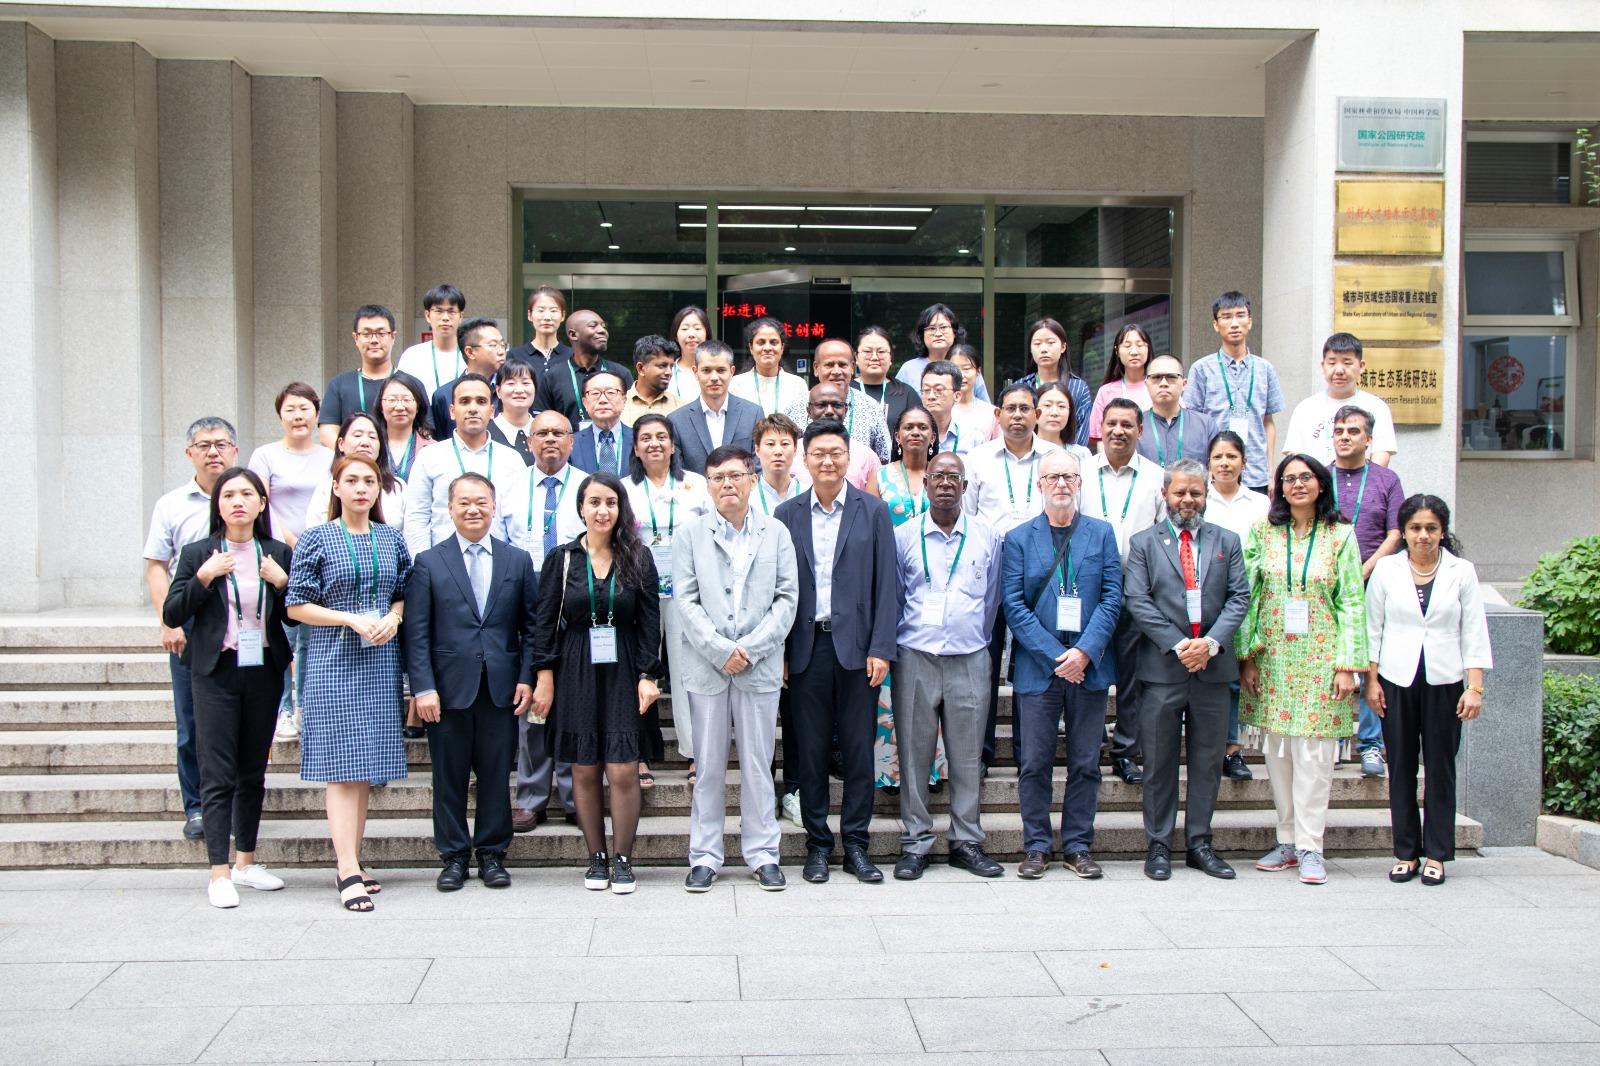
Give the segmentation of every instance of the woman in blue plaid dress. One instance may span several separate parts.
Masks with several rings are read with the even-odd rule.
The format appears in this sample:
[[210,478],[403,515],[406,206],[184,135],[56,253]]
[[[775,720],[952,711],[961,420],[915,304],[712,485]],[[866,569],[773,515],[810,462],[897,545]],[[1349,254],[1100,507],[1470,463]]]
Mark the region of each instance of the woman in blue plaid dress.
[[342,904],[349,910],[370,911],[381,885],[361,869],[360,851],[371,786],[406,777],[407,769],[401,730],[400,652],[395,638],[402,620],[404,584],[412,563],[400,531],[383,523],[380,496],[383,476],[373,458],[351,453],[335,463],[331,521],[307,529],[292,565],[286,599],[291,617],[312,628],[306,665],[307,677],[302,707],[301,778],[326,783],[326,811],[338,866],[337,880]]

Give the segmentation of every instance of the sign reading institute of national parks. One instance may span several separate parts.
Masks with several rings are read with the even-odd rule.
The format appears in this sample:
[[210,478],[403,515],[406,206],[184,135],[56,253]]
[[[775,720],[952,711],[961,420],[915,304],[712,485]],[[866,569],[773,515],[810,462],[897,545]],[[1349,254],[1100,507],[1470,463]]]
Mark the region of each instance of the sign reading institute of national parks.
[[1336,265],[1334,269],[1333,302],[1333,330],[1353,333],[1365,342],[1382,340],[1441,341],[1443,337],[1443,271],[1441,266],[1404,266]]
[[1364,351],[1364,367],[1359,388],[1380,396],[1389,406],[1394,422],[1398,424],[1440,424],[1443,420],[1443,349],[1439,347],[1413,348],[1384,348],[1366,347]]
[[1441,98],[1338,97],[1339,118],[1336,168],[1341,171],[1443,173],[1445,154],[1445,121],[1447,101]]
[[1336,220],[1335,255],[1442,255],[1444,246],[1444,203],[1445,183],[1439,180],[1389,181],[1337,180],[1336,185]]

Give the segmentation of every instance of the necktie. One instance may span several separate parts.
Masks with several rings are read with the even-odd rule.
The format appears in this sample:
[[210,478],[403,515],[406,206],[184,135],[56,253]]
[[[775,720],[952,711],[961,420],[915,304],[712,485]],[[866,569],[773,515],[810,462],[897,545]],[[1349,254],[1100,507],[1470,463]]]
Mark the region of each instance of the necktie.
[[[1196,564],[1192,543],[1192,538],[1189,530],[1181,530],[1180,535],[1180,559],[1186,590],[1194,590],[1198,588]],[[1192,636],[1199,637],[1200,625],[1197,621],[1191,624]]]
[[616,450],[613,431],[608,429],[600,429],[599,434],[598,463],[601,470],[609,473],[616,471]]
[[558,489],[561,483],[555,476],[548,476],[542,481],[545,487],[543,549],[546,555],[556,547],[556,529],[557,523],[555,513],[559,502]]
[[480,619],[482,619],[486,606],[489,586],[488,561],[485,557],[487,553],[481,542],[469,545],[467,557],[469,579],[472,585]]

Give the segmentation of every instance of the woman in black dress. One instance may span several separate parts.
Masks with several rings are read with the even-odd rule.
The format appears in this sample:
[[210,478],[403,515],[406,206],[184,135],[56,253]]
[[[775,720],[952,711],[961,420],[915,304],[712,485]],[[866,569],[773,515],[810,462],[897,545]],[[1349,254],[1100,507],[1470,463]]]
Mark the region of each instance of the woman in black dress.
[[[627,895],[636,887],[630,861],[642,803],[637,769],[642,755],[640,718],[658,698],[660,615],[657,572],[650,554],[641,541],[623,484],[611,474],[596,473],[579,484],[579,506],[587,532],[547,556],[542,569],[534,654],[537,676],[532,713],[536,722],[554,714],[557,761],[571,763],[577,816],[591,856],[584,887]],[[606,849],[601,774],[610,785],[614,852],[608,857]]]

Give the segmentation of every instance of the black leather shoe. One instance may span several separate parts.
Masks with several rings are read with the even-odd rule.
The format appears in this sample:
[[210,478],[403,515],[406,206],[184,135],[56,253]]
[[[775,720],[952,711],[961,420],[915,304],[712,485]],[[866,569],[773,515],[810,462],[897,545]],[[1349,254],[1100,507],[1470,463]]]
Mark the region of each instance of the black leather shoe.
[[826,883],[829,879],[829,850],[819,847],[812,846],[808,848],[806,863],[803,869],[803,879],[810,883]]
[[928,863],[926,856],[907,852],[901,855],[894,868],[893,875],[896,880],[909,881],[919,879],[922,875]]
[[881,871],[870,861],[864,848],[858,845],[847,845],[844,850],[843,871],[855,875],[859,882],[872,884],[881,883],[884,879]]
[[485,854],[479,856],[478,865],[478,876],[485,886],[491,888],[505,888],[511,885],[511,877],[500,856]]
[[444,860],[443,867],[436,880],[436,888],[442,892],[453,892],[461,889],[468,874],[468,864],[466,858],[452,858]]
[[964,869],[980,877],[1002,877],[1004,871],[1001,865],[988,856],[977,843],[968,841],[954,844],[950,847],[949,862],[951,866]]
[[710,891],[717,877],[716,873],[711,868],[704,866],[693,866],[685,879],[685,891],[692,893],[704,893]]
[[182,832],[184,837],[191,840],[204,839],[204,825],[202,813],[195,813],[187,816]]
[[1234,879],[1237,873],[1230,865],[1217,855],[1209,842],[1201,842],[1190,845],[1186,853],[1185,865],[1200,870],[1210,876],[1222,879]]
[[1161,881],[1169,880],[1171,876],[1170,851],[1168,846],[1159,842],[1151,841],[1147,847],[1147,855],[1144,865],[1144,874],[1152,880]]
[[786,878],[778,864],[766,864],[751,872],[751,876],[762,890],[769,891],[782,891],[786,886]]
[[1127,783],[1135,785],[1142,784],[1143,778],[1142,771],[1131,757],[1114,757],[1112,761],[1115,774]]
[[1245,760],[1242,749],[1225,756],[1223,776],[1231,780],[1246,781],[1253,779],[1253,774]]
[[563,816],[566,824],[576,826],[579,824],[578,816],[575,811],[566,811]]

